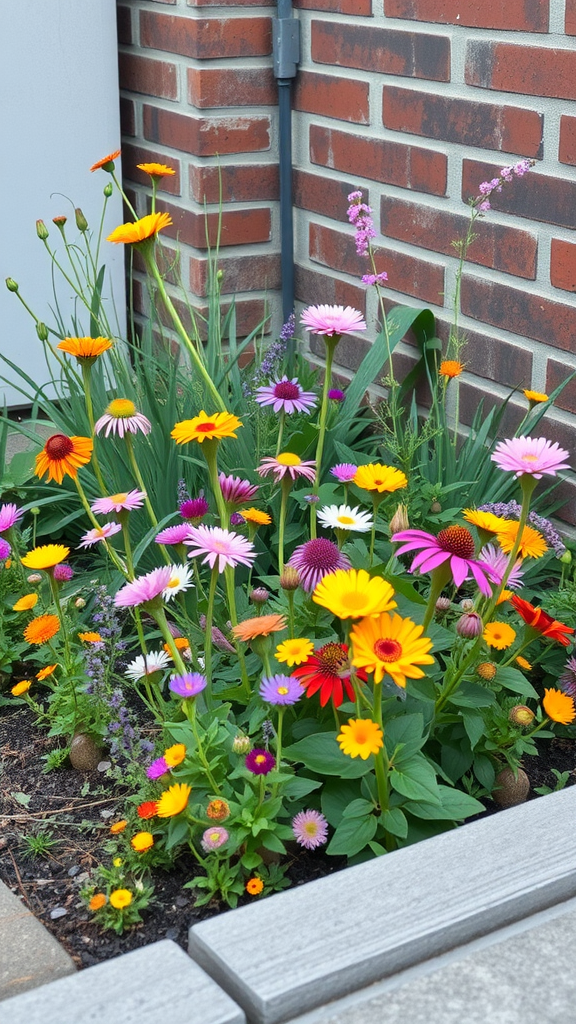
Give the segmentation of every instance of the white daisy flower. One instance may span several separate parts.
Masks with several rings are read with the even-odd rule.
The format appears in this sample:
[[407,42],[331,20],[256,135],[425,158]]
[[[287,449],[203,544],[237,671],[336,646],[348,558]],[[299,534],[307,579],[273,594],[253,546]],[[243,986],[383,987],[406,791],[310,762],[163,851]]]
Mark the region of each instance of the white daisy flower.
[[194,586],[192,582],[192,568],[181,564],[171,566],[170,580],[162,595],[167,602],[180,593]]
[[317,514],[318,521],[325,527],[340,530],[359,532],[367,532],[371,530],[372,526],[372,518],[369,513],[360,511],[359,507],[352,508],[348,505],[332,506],[326,506],[319,510]]
[[145,659],[142,655],[136,657],[128,666],[125,671],[125,675],[134,682],[156,672],[163,671],[170,665],[170,657],[163,651],[152,651],[147,654]]

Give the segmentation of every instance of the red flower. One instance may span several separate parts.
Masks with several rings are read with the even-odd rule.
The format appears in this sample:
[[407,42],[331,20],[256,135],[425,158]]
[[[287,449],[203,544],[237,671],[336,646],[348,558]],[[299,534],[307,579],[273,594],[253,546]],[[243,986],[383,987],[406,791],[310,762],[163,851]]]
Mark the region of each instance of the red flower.
[[[351,669],[348,658],[348,645],[332,642],[325,645],[313,654],[301,665],[292,672],[292,676],[298,679],[300,683],[306,690],[306,696],[310,698],[320,690],[320,703],[323,708],[331,697],[336,708],[342,704],[344,697],[344,689],[349,700],[353,701],[356,697],[350,679]],[[365,671],[361,670],[355,674],[364,681],[367,679]]]
[[137,811],[138,816],[143,819],[149,819],[157,815],[157,801],[145,801],[138,806]]
[[527,625],[541,635],[557,641],[564,646],[568,646],[571,641],[571,635],[575,633],[575,629],[553,619],[541,608],[537,608],[530,603],[515,595],[511,599],[511,603]]

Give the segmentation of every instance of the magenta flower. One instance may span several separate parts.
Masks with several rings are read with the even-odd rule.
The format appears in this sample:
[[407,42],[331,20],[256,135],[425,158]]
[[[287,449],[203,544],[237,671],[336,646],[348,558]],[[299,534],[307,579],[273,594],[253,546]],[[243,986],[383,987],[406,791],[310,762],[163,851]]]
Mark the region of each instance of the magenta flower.
[[[509,560],[509,556],[500,549],[491,543],[487,543],[480,551],[480,560],[489,567],[489,575],[491,580],[498,585],[500,585],[504,576]],[[523,559],[519,559],[515,564],[507,580],[506,586],[513,590],[522,585],[522,580],[524,573],[521,568]]]
[[0,561],[4,561],[10,556],[11,550],[11,546],[7,541],[0,537]]
[[483,595],[489,597],[492,593],[488,579],[490,568],[484,563],[474,559],[474,540],[469,530],[462,526],[454,525],[440,531],[437,537],[417,529],[411,529],[394,534],[391,539],[395,543],[401,543],[401,547],[396,551],[397,555],[420,549],[420,553],[413,559],[410,569],[411,573],[418,569],[420,573],[431,572],[448,561],[454,583],[458,587],[472,575]]
[[158,533],[155,539],[156,543],[166,545],[174,545],[183,544],[190,535],[191,525],[188,523],[183,523],[168,527]]
[[269,751],[259,748],[255,748],[248,753],[245,760],[245,764],[249,771],[256,775],[266,775],[274,769],[276,765],[276,759]]
[[0,505],[0,534],[6,531],[16,524],[24,515],[24,511],[20,509],[12,503]]
[[304,391],[295,376],[290,381],[285,374],[280,380],[276,379],[266,386],[256,388],[255,401],[262,406],[272,406],[275,413],[281,411],[289,415],[298,412],[308,413],[316,404],[317,399],[314,393]]
[[345,394],[342,390],[338,389],[329,389],[328,394],[328,398],[336,402],[342,402],[345,398]]
[[273,705],[293,705],[303,696],[304,690],[298,680],[292,677],[280,674],[262,678],[259,690],[260,696],[264,702]]
[[356,474],[358,467],[352,464],[344,463],[335,465],[329,472],[341,483],[346,483],[351,482]]
[[251,566],[256,556],[253,543],[244,537],[222,528],[202,525],[196,527],[190,526],[188,536],[184,543],[190,547],[189,557],[207,556],[202,559],[202,564],[209,564],[212,569],[218,562],[218,572],[223,572],[227,566],[235,567],[239,564]]
[[139,605],[153,600],[161,595],[168,585],[171,577],[171,566],[167,565],[156,569],[124,585],[115,595],[114,601],[115,607],[130,607]]
[[302,461],[299,456],[290,452],[284,452],[275,457],[268,457],[261,460],[261,465],[256,470],[259,475],[264,476],[273,473],[276,484],[288,474],[294,482],[299,475],[305,478],[311,482],[315,482],[315,461]]
[[146,497],[146,493],[137,489],[98,499],[90,506],[93,513],[100,514],[109,514],[113,512],[130,511],[141,508]]
[[68,582],[74,577],[74,571],[71,566],[65,563],[60,563],[54,567],[52,572],[54,580],[58,582]]
[[209,511],[209,505],[207,500],[202,496],[195,499],[189,499],[182,502],[179,508],[180,515],[185,519],[199,522]]
[[149,779],[154,780],[159,778],[170,771],[170,769],[163,756],[156,759],[150,764],[146,770],[146,774]]
[[348,197],[349,207],[347,213],[349,221],[356,229],[355,237],[356,251],[360,256],[368,256],[371,239],[375,238],[376,234],[371,216],[372,208],[363,202],[363,195],[361,191],[354,191]]
[[151,431],[152,426],[149,420],[141,413],[137,412],[135,405],[128,399],[115,399],[109,404],[104,415],[100,417],[94,426],[94,430],[97,435],[105,428],[105,436],[108,437],[112,432],[122,438],[127,433],[135,434],[139,431],[146,435]]
[[206,829],[202,836],[201,844],[204,851],[207,852],[217,849],[226,843],[229,838],[229,834],[227,830],[220,826],[216,826]]
[[78,548],[86,548],[103,541],[116,534],[122,530],[122,526],[115,522],[108,522],[101,527],[95,528],[84,534]]
[[367,274],[362,276],[362,283],[368,286],[371,286],[383,283],[388,280],[388,276],[386,272],[382,272],[378,274]]
[[184,699],[195,697],[207,686],[207,680],[205,676],[199,673],[187,673],[185,674],[172,676],[169,681],[169,688],[175,695]]
[[299,812],[293,819],[291,825],[293,833],[298,844],[307,849],[312,850],[324,844],[328,835],[328,823],[326,818],[321,812],[312,809]]
[[295,549],[287,564],[297,570],[302,588],[308,592],[312,592],[320,581],[327,575],[335,572],[339,569],[347,569],[351,567],[350,559],[340,551],[335,543],[325,538],[315,538],[306,542]]
[[301,316],[301,323],[310,333],[329,336],[338,336],[368,329],[361,312],[349,306],[345,307],[338,305],[320,305],[318,306],[311,306],[304,310]]
[[259,489],[259,485],[253,485],[248,481],[232,475],[228,476],[221,472],[218,477],[224,500],[226,504],[244,504],[254,497]]
[[528,473],[538,480],[545,474],[553,476],[560,470],[570,468],[568,461],[569,453],[556,443],[553,444],[545,438],[517,437],[499,442],[496,446],[491,458],[501,470],[514,472],[517,478]]

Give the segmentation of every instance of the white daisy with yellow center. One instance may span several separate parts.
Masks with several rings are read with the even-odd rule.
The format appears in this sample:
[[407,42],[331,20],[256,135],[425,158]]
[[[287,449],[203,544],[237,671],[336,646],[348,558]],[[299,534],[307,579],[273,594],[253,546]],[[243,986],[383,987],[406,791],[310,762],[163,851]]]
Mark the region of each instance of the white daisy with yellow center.
[[317,517],[322,526],[339,530],[359,532],[369,532],[372,527],[372,516],[366,512],[360,511],[359,507],[351,507],[347,505],[333,505],[324,507],[318,511]]
[[166,588],[162,593],[164,600],[168,601],[172,599],[180,593],[194,586],[192,582],[192,570],[188,566],[181,564],[176,564],[171,567],[170,579]]

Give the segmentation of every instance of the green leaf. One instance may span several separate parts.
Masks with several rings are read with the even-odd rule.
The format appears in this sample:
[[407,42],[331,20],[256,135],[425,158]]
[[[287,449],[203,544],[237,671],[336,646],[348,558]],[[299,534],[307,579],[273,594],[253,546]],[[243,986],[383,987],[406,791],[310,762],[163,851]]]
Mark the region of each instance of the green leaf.
[[326,850],[329,855],[346,855],[350,857],[360,852],[374,837],[377,827],[377,818],[372,814],[364,818],[343,819],[341,823],[337,828]]
[[296,762],[302,762],[306,767],[323,775],[331,775],[349,779],[359,778],[368,773],[371,769],[370,763],[359,759],[355,759],[345,756],[339,748],[334,731],[312,734],[285,748],[284,755],[287,759]]
[[387,581],[391,584],[396,592],[401,594],[413,603],[420,605],[426,605],[426,600],[416,589],[411,582],[402,577],[388,573],[386,575]]
[[469,769],[473,760],[473,755],[471,751],[462,749],[456,746],[453,746],[443,743],[441,753],[441,767],[453,782],[457,782]]
[[184,818],[180,818],[180,820],[172,819],[169,828],[166,841],[165,849],[169,850],[184,840],[188,833],[189,827],[187,820]]
[[439,805],[423,801],[411,801],[405,805],[405,809],[419,818],[430,820],[443,820],[458,821],[479,813],[483,812],[485,808],[482,803],[471,796],[465,793],[447,786],[438,786],[441,801]]
[[482,686],[471,681],[465,680],[460,686],[458,690],[449,698],[449,702],[459,707],[469,707],[474,708],[483,707],[487,707],[495,703],[496,699],[493,693]]
[[349,804],[359,796],[360,786],[358,782],[350,780],[328,779],[324,785],[321,797],[321,808],[330,825],[336,828],[342,819],[344,810]]
[[491,793],[494,786],[495,776],[494,766],[488,757],[484,755],[477,755],[474,760],[473,765],[473,770],[476,777],[481,784]]
[[307,795],[317,789],[322,785],[321,781],[300,777],[293,777],[283,788],[282,792],[284,799],[295,800]]
[[342,817],[345,819],[349,818],[351,819],[364,817],[370,814],[374,811],[374,804],[364,799],[355,799],[344,809]]
[[462,718],[464,726],[470,742],[472,750],[484,735],[486,731],[486,726],[483,716],[478,712],[472,709],[462,711]]
[[402,839],[406,839],[408,832],[408,823],[404,813],[400,808],[396,807],[383,812],[382,817],[382,822],[386,831]]
[[240,861],[243,867],[250,871],[258,867],[262,862],[262,858],[257,852],[247,852],[242,856]]
[[500,684],[505,688],[516,694],[520,695],[526,698],[532,698],[539,699],[538,693],[526,677],[518,670],[509,666],[504,667],[498,667],[496,674],[496,682]]
[[284,844],[273,832],[269,832],[262,840],[262,845],[269,850],[281,854],[286,854],[286,848]]
[[392,756],[396,747],[401,744],[403,748],[394,759],[395,768],[408,760],[421,749],[425,741],[423,736],[424,722],[423,715],[419,713],[402,715],[387,721],[385,731],[386,746],[389,756]]
[[436,775],[432,766],[422,757],[411,759],[403,765],[401,770],[394,768],[390,774],[390,781],[393,788],[402,795],[410,799],[434,802],[439,802],[438,785],[436,779]]

